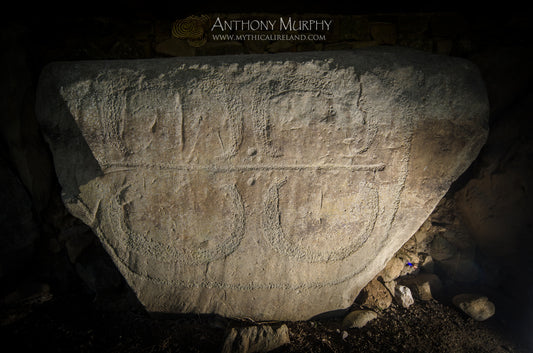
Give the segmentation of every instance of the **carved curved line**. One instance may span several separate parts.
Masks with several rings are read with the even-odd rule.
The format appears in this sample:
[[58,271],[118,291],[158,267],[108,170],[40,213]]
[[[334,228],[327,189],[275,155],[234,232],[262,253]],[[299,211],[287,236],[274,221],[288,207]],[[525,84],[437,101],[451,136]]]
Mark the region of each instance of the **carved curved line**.
[[[117,248],[112,246],[100,227],[102,223],[101,221],[98,225],[94,225],[94,229],[102,242],[108,253],[113,254],[112,258],[119,268],[137,278],[162,285],[188,289],[195,288],[209,288],[235,290],[248,291],[253,290],[274,289],[289,290],[308,289],[326,287],[339,285],[352,279],[364,271],[369,265],[368,263],[360,269],[354,271],[343,276],[330,281],[293,284],[288,282],[282,283],[226,283],[215,281],[208,281],[204,280],[196,282],[174,279],[170,280],[158,278],[145,273],[138,273],[129,266],[125,258],[127,258],[126,254],[120,255]],[[382,242],[386,239],[394,221],[395,216],[399,206],[399,200],[404,189],[403,185],[401,185],[396,196],[398,202],[394,202],[393,215],[385,232]],[[402,161],[402,175],[398,178],[401,184],[405,183],[410,155],[410,145],[407,149],[407,155]],[[88,215],[93,214],[85,204],[80,204],[80,210]],[[130,251],[135,249],[127,249]]]
[[371,124],[364,124],[367,125],[367,126],[365,130],[365,140],[364,145],[359,148],[357,148],[353,149],[352,153],[357,154],[361,154],[367,152],[371,145],[374,139],[377,134],[377,128],[375,125]]
[[110,203],[110,218],[113,213],[120,221],[109,219],[114,224],[118,224],[118,231],[127,236],[126,244],[129,249],[157,258],[159,262],[168,263],[183,263],[191,265],[203,264],[218,260],[226,257],[235,251],[239,245],[244,235],[244,228],[245,221],[244,208],[244,204],[240,195],[235,185],[226,185],[220,189],[227,191],[232,205],[231,208],[236,211],[233,215],[232,230],[230,236],[226,239],[212,248],[204,249],[184,249],[172,247],[152,239],[148,239],[128,229],[124,220],[123,210],[114,198]]
[[[158,278],[145,273],[139,273],[132,269],[124,258],[126,257],[119,254],[118,249],[111,245],[108,239],[104,234],[100,226],[96,226],[94,229],[109,254],[113,254],[112,258],[117,266],[122,270],[137,278],[162,285],[188,289],[197,288],[208,288],[238,290],[245,291],[269,289],[295,290],[327,287],[339,285],[353,278],[364,271],[368,265],[344,276],[331,281],[303,283],[299,284],[283,283],[256,283],[252,282],[247,284],[240,283],[234,284],[215,281],[201,281],[195,282],[184,280],[174,279],[170,280]],[[82,211],[90,214],[89,208]],[[130,251],[135,249],[127,249]],[[81,207],[83,209],[85,205]]]
[[266,155],[270,157],[279,157],[283,155],[279,148],[274,146],[270,134],[270,118],[265,114],[258,114],[259,117],[253,119],[253,133],[256,141],[261,147]]
[[237,127],[232,126],[232,127],[233,128],[229,129],[230,133],[230,142],[231,142],[228,149],[223,149],[223,153],[217,157],[215,157],[219,160],[226,160],[230,158],[235,156],[238,152],[239,149],[242,142],[242,131]]
[[359,94],[357,99],[356,106],[361,113],[363,118],[363,125],[366,125],[365,132],[365,142],[363,146],[359,148],[354,149],[351,153],[357,154],[361,154],[367,152],[375,137],[377,133],[377,126],[373,123],[369,123],[367,117],[367,112],[363,109],[361,100],[363,95],[363,85],[361,81],[359,81]]
[[262,221],[262,225],[263,233],[269,244],[279,253],[297,260],[310,263],[322,262],[339,261],[344,259],[356,252],[367,240],[370,236],[374,228],[377,218],[379,207],[379,196],[377,191],[373,185],[365,183],[362,188],[364,191],[357,196],[357,204],[362,193],[367,194],[369,198],[369,203],[372,207],[371,211],[372,217],[368,222],[365,229],[360,237],[354,237],[355,241],[348,245],[333,251],[325,252],[308,249],[304,249],[287,239],[281,224],[281,213],[279,207],[279,189],[286,183],[286,179],[273,183],[267,192],[264,199],[264,213]]
[[[225,121],[228,127],[227,131],[229,134],[229,145],[225,146],[222,146],[223,153],[215,158],[222,160],[226,160],[233,157],[237,154],[242,143],[243,125],[243,120],[242,115],[238,114],[233,114],[228,110],[228,106],[232,105],[227,101],[225,105],[224,103],[225,114],[227,118]],[[223,144],[222,140],[219,132],[217,137],[221,140],[221,144]]]
[[[398,191],[395,198],[394,203],[393,212],[391,216],[391,220],[388,222],[388,226],[386,230],[386,234],[388,235],[396,219],[397,214],[401,200],[401,196],[404,190],[409,170],[409,164],[411,156],[412,141],[413,135],[412,129],[406,139],[407,149],[402,161],[400,172],[400,176],[398,178]],[[382,247],[388,237],[384,237],[380,243]]]
[[[367,269],[368,265],[363,266],[362,268],[344,276],[334,280],[322,282],[314,282],[297,284],[295,285],[287,282],[277,283],[256,283],[252,282],[247,284],[239,283],[234,284],[215,281],[205,281],[205,280],[196,282],[176,279],[169,280],[153,277],[149,275],[136,272],[129,267],[129,265],[117,256],[119,261],[118,265],[135,277],[152,282],[168,286],[188,289],[197,288],[236,290],[244,291],[277,289],[286,290],[294,290],[318,288],[329,287],[339,285],[355,277]],[[108,243],[106,247],[110,247]]]

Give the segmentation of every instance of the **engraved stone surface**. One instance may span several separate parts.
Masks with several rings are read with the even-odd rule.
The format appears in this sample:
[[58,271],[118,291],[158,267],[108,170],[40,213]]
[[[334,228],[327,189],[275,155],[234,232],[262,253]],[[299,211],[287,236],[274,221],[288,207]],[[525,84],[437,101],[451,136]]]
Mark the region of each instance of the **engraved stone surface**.
[[64,202],[71,213],[90,225],[136,294],[149,311],[209,313],[265,319],[296,320],[350,306],[360,290],[383,268],[389,259],[421,225],[456,178],[470,165],[487,137],[488,105],[485,90],[476,68],[465,60],[396,48],[379,48],[371,50],[159,59],[148,60],[53,63],[43,70],[38,89],[37,114],[51,148]]

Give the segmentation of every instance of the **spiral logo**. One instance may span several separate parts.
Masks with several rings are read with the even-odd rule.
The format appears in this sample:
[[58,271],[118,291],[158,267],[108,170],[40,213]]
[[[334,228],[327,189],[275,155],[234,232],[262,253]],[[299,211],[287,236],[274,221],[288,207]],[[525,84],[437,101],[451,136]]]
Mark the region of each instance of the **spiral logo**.
[[172,30],[172,35],[179,39],[186,39],[190,45],[195,47],[199,47],[203,45],[207,42],[207,36],[206,31],[208,27],[209,23],[209,17],[206,15],[199,16],[190,16],[184,19],[177,20],[173,23]]

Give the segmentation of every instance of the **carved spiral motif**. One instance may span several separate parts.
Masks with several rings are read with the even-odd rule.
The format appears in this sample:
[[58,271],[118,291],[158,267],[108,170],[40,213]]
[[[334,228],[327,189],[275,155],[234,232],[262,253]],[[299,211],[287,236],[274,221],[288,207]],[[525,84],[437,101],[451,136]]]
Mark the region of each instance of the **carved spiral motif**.
[[182,39],[187,39],[188,43],[192,46],[199,47],[205,44],[207,40],[205,29],[209,21],[209,17],[205,15],[200,16],[190,16],[184,19],[177,20],[173,23],[172,30],[172,35],[177,38]]

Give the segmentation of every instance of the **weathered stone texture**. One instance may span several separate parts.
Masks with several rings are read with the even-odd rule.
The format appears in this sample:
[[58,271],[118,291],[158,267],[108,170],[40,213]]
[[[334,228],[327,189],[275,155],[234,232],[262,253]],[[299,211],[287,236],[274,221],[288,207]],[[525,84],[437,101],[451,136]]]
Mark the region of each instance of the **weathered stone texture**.
[[92,227],[142,303],[151,311],[212,313],[261,319],[307,319],[322,312],[348,307],[361,289],[383,268],[389,259],[421,225],[452,183],[470,164],[486,139],[488,107],[485,90],[476,68],[464,60],[395,48],[381,48],[349,52],[227,56],[147,60],[53,63],[42,72],[36,110],[52,151],[66,206],[76,216]]

